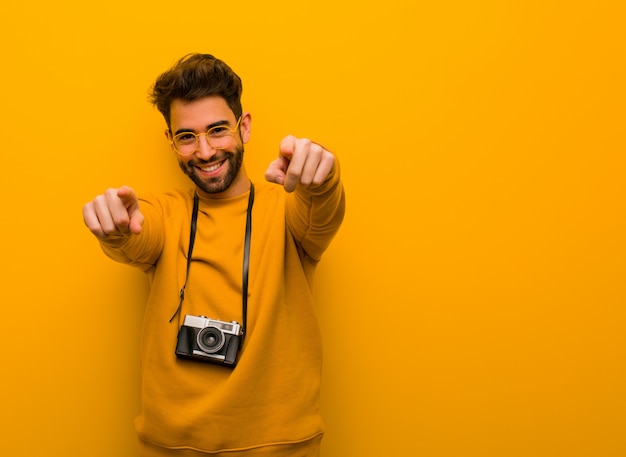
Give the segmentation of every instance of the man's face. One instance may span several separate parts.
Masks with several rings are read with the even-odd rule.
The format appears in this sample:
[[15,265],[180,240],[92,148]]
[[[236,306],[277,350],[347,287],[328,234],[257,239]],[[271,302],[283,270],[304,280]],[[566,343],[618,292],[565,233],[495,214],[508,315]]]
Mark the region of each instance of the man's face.
[[[227,146],[222,149],[216,149],[210,146],[205,135],[200,135],[198,139],[198,146],[195,152],[185,156],[177,155],[179,164],[183,172],[203,191],[225,197],[238,195],[247,191],[249,187],[249,182],[243,167],[244,143],[249,139],[250,125],[250,113],[244,113],[240,122],[240,130],[232,133]],[[223,98],[218,96],[211,96],[190,102],[186,102],[177,99],[171,104],[170,123],[171,131],[173,136],[182,132],[205,133],[210,127],[221,126],[230,129],[235,129],[237,122],[233,113]],[[171,140],[170,133],[166,132],[167,137]]]

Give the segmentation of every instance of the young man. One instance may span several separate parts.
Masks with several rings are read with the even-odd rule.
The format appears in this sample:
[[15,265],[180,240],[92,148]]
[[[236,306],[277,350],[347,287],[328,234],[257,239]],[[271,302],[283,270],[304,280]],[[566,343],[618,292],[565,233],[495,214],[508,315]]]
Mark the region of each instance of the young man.
[[142,412],[136,422],[142,456],[318,456],[323,431],[319,408],[321,341],[311,290],[314,269],[341,224],[344,213],[344,193],[335,156],[317,143],[287,135],[280,144],[278,158],[270,164],[264,178],[274,184],[252,183],[243,164],[244,145],[250,138],[252,116],[241,107],[241,80],[224,62],[210,55],[196,54],[186,56],[156,80],[151,99],[166,119],[166,135],[181,168],[194,184],[193,188],[140,199],[130,186],[108,190],[83,207],[84,222],[113,260],[139,267],[149,275],[151,283],[142,339]]

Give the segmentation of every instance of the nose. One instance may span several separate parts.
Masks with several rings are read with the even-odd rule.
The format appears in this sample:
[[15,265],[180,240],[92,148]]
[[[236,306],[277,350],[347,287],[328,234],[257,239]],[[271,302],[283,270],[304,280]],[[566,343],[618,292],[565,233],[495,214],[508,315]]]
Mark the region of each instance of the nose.
[[210,145],[208,141],[207,135],[208,134],[204,133],[197,136],[198,145],[195,154],[197,158],[207,161],[216,154],[217,150]]

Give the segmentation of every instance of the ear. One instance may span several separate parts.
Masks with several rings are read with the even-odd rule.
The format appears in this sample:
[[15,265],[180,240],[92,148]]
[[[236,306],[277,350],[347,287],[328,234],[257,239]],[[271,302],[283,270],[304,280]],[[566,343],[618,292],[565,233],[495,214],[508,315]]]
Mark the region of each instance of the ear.
[[172,141],[172,137],[171,137],[169,128],[166,128],[164,132],[166,138],[172,150],[172,152],[176,153],[176,151],[174,148],[173,142]]
[[251,114],[248,112],[244,112],[241,117],[240,126],[241,137],[244,144],[248,142],[250,138],[251,132]]

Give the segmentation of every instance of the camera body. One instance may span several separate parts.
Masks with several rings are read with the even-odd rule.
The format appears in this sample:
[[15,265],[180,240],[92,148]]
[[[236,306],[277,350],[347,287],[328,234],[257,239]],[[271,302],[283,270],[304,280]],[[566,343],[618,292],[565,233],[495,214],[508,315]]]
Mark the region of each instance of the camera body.
[[213,319],[201,316],[186,315],[178,334],[178,340],[175,353],[180,358],[191,359],[235,367],[242,339],[242,329],[240,324],[234,321],[228,322]]

